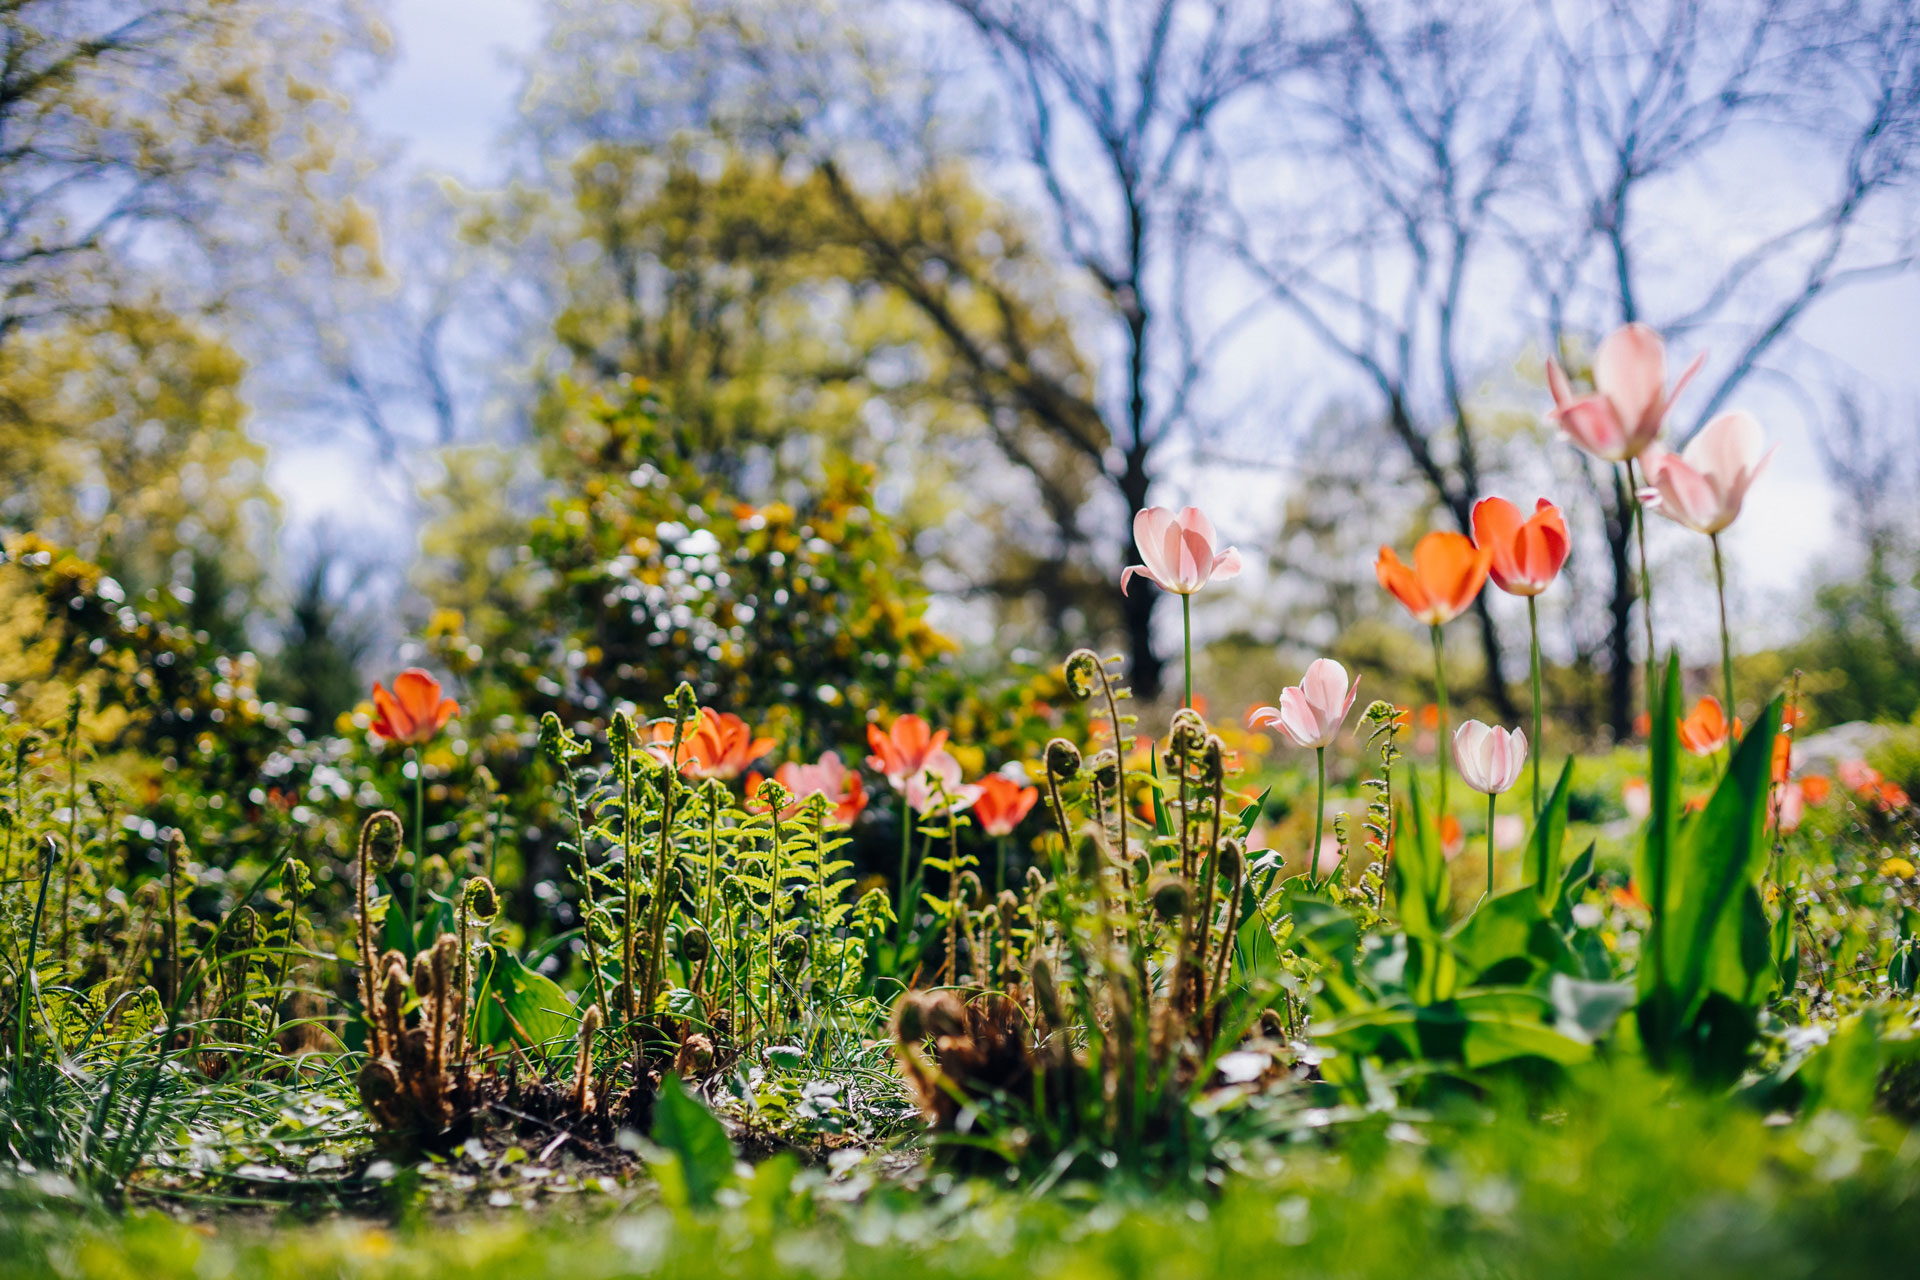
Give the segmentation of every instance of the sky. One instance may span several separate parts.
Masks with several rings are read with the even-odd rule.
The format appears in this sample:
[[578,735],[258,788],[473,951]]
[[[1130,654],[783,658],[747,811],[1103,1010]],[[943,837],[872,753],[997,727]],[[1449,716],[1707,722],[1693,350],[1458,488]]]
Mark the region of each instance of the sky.
[[[511,120],[520,76],[512,60],[538,40],[542,14],[538,0],[391,0],[387,11],[399,51],[387,78],[365,103],[373,127],[401,144],[409,163],[483,186],[494,173],[496,142]],[[1745,519],[1726,534],[1742,635],[1750,644],[1778,640],[1796,630],[1790,606],[1804,599],[1808,580],[1833,562],[1836,507],[1799,400],[1757,380],[1748,382],[1736,404],[1755,412],[1779,442],[1779,453],[1749,499],[1750,510],[1778,513],[1781,518]],[[1812,308],[1798,329],[1798,342],[1817,351],[1821,362],[1855,370],[1877,393],[1880,407],[1920,424],[1920,360],[1914,360],[1914,334],[1920,334],[1920,275],[1910,274],[1853,288]],[[275,478],[297,517],[348,511],[364,499],[354,465],[347,459],[305,455],[276,469]],[[1272,497],[1252,488],[1239,495],[1221,494],[1212,476],[1188,480],[1213,492],[1230,528],[1236,506],[1251,519]],[[1693,537],[1677,529],[1657,530],[1659,537]]]

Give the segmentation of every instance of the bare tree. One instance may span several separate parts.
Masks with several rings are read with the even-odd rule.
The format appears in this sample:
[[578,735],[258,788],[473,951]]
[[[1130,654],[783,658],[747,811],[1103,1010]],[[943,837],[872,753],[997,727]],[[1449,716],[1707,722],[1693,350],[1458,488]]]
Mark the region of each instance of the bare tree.
[[[1720,346],[1703,379],[1704,398],[1678,436],[1685,440],[1764,367],[1815,302],[1848,286],[1913,266],[1915,228],[1900,204],[1920,159],[1920,12],[1900,0],[1728,3],[1682,0],[1656,7],[1613,1],[1595,13],[1538,0],[1538,36],[1554,75],[1553,150],[1555,184],[1570,195],[1568,223],[1530,245],[1545,286],[1544,319],[1556,348],[1569,332],[1597,333],[1615,324],[1644,319],[1677,343]],[[1635,595],[1628,553],[1629,498],[1617,479],[1609,479],[1605,524],[1613,581],[1609,651],[1611,720],[1623,732],[1631,713],[1631,608]],[[1748,175],[1748,189],[1727,194],[1742,205],[1741,250],[1726,253],[1718,229],[1676,241],[1669,184],[1680,178],[1704,181],[1731,161]]]
[[[1488,75],[1512,47],[1505,15],[1480,4],[1353,5],[1327,55],[1273,88],[1287,110],[1277,150],[1292,190],[1282,195],[1283,211],[1249,182],[1219,224],[1225,241],[1286,314],[1341,360],[1376,398],[1377,410],[1451,520],[1465,532],[1485,477],[1470,385],[1487,350],[1486,313],[1471,298],[1495,279],[1508,235],[1508,203],[1522,186],[1527,138],[1535,123],[1535,84],[1523,61],[1510,74]],[[1499,634],[1484,595],[1475,603],[1489,694],[1503,715],[1514,715]],[[1463,340],[1469,323],[1484,328],[1477,346]]]
[[[1149,504],[1161,452],[1195,424],[1196,397],[1237,320],[1210,314],[1198,295],[1211,243],[1205,233],[1206,213],[1220,194],[1227,169],[1222,119],[1257,87],[1271,82],[1309,55],[1284,27],[1279,5],[1167,0],[1138,4],[1077,0],[1037,5],[1011,0],[947,0],[987,44],[1014,121],[1013,147],[1037,189],[1064,257],[1095,284],[1099,323],[1122,372],[1106,386],[1087,389],[1059,382],[1021,390],[1053,431],[1094,457],[1119,499],[1126,524],[1115,529],[1129,564],[1139,561],[1129,533],[1133,516]],[[1134,684],[1145,697],[1158,695],[1164,666],[1151,641],[1157,592],[1135,591],[1123,603]],[[983,347],[977,363],[988,372],[993,354]]]
[[[1920,144],[1920,13],[1896,0],[1859,4],[1809,0],[1609,0],[1605,3],[1351,2],[1338,54],[1272,86],[1281,126],[1275,149],[1293,183],[1277,200],[1244,184],[1222,233],[1288,316],[1358,373],[1440,504],[1462,528],[1487,474],[1471,392],[1479,371],[1504,363],[1543,329],[1553,350],[1632,320],[1647,320],[1678,345],[1726,344],[1702,381],[1701,401],[1677,436],[1683,440],[1772,360],[1813,303],[1851,284],[1912,266],[1915,229],[1900,207]],[[1609,720],[1624,733],[1632,714],[1634,571],[1630,553],[1632,498],[1617,475],[1592,469],[1612,586],[1608,607]],[[1482,602],[1481,632],[1494,694],[1501,693],[1500,641]],[[1718,208],[1684,201],[1683,184],[1724,192]]]

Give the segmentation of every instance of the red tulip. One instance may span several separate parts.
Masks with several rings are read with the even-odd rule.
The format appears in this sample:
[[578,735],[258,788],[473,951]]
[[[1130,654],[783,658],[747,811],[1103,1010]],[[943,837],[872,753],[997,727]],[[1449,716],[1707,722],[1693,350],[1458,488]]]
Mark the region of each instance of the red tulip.
[[1595,394],[1577,399],[1557,362],[1548,360],[1548,383],[1556,405],[1551,415],[1578,447],[1598,458],[1617,463],[1640,456],[1658,437],[1666,410],[1702,365],[1705,355],[1697,356],[1669,392],[1666,387],[1665,346],[1657,333],[1645,324],[1631,323],[1617,330],[1601,342],[1594,361]]
[[460,709],[451,697],[443,697],[441,685],[433,675],[421,668],[408,668],[394,679],[392,693],[376,681],[371,692],[377,713],[370,729],[376,736],[405,745],[418,746],[430,741]]
[[757,737],[739,716],[701,707],[695,721],[682,727],[678,752],[673,749],[674,723],[655,723],[651,729],[653,740],[648,749],[662,762],[676,764],[682,774],[697,778],[731,780],[740,776],[751,763],[767,754],[775,745],[773,738]]
[[941,750],[948,737],[947,730],[933,731],[923,718],[911,713],[897,717],[889,730],[883,733],[875,723],[867,726],[868,741],[874,753],[867,760],[867,766],[884,775],[895,790],[902,790],[909,781],[923,772],[929,759]]
[[1722,531],[1738,517],[1747,490],[1764,469],[1774,451],[1766,446],[1764,434],[1756,419],[1746,412],[1734,412],[1716,416],[1680,453],[1650,452],[1644,463],[1648,484],[1639,494],[1649,508],[1696,532],[1712,535]]
[[1243,564],[1236,548],[1216,551],[1217,535],[1209,519],[1198,508],[1189,506],[1176,514],[1163,507],[1150,507],[1138,513],[1134,521],[1134,536],[1143,563],[1125,568],[1121,580],[1123,595],[1134,575],[1145,576],[1169,592],[1191,596],[1213,579],[1227,580],[1239,574]]
[[1470,606],[1484,584],[1490,566],[1490,554],[1459,533],[1435,531],[1422,536],[1414,549],[1412,566],[1405,565],[1389,547],[1381,547],[1375,570],[1380,584],[1391,592],[1418,621],[1436,626],[1451,620]]
[[1490,497],[1476,504],[1472,512],[1473,539],[1490,554],[1489,573],[1498,588],[1515,596],[1534,596],[1545,590],[1555,579],[1570,552],[1570,538],[1559,510],[1545,498],[1539,499],[1533,516],[1525,518],[1514,504],[1500,497]]
[[1803,797],[1807,803],[1818,806],[1824,804],[1831,795],[1831,779],[1824,775],[1805,775],[1800,780],[1800,786]]
[[1034,807],[1039,795],[1038,788],[1022,785],[1016,780],[1000,773],[991,773],[982,778],[979,784],[979,794],[971,810],[985,833],[999,838],[1010,834]]

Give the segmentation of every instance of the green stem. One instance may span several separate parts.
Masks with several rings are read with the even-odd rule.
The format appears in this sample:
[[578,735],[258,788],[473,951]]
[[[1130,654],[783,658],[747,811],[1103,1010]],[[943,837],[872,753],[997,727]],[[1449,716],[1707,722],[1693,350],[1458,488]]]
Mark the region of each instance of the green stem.
[[1323,837],[1323,829],[1326,793],[1326,778],[1325,747],[1316,747],[1317,781],[1314,835],[1309,858],[1309,884],[1316,884],[1318,873],[1318,859]]
[[424,772],[417,748],[409,748],[409,756],[414,772],[414,855],[410,905],[408,919],[409,931],[416,953],[421,949],[419,934],[419,907],[421,882],[424,873],[423,856]]
[[1191,708],[1193,704],[1193,679],[1191,625],[1191,595],[1182,593],[1184,674],[1185,675],[1183,707]]
[[1439,770],[1438,813],[1443,818],[1446,812],[1449,771],[1450,744],[1448,740],[1449,720],[1449,704],[1444,672],[1444,655],[1441,626],[1433,623],[1431,633],[1436,675],[1438,730],[1436,749]]
[[1656,654],[1652,613],[1652,584],[1645,537],[1645,508],[1640,499],[1637,475],[1633,460],[1629,458],[1625,464],[1640,561],[1640,568],[1643,624],[1646,650],[1646,693],[1648,708],[1651,713],[1656,681]]
[[1710,536],[1712,546],[1718,598],[1726,720],[1729,727],[1729,750],[1733,739],[1732,726],[1735,720],[1734,679],[1726,598],[1726,578],[1722,552],[1717,533]]
[[1497,793],[1488,792],[1488,810],[1486,840],[1487,880],[1487,897],[1491,899],[1494,889],[1494,861],[1495,853],[1494,834],[1495,812],[1497,801]]
[[895,965],[897,970],[904,955],[904,935],[911,903],[910,899],[909,874],[911,866],[911,842],[913,823],[912,809],[903,789],[899,794],[902,818],[902,831],[900,865],[898,884],[901,897],[896,914],[895,953]]
[[1542,748],[1542,662],[1538,626],[1536,597],[1529,595],[1527,599],[1529,616],[1531,647],[1532,740],[1530,746],[1532,781],[1532,805],[1536,818],[1540,810],[1540,756]]

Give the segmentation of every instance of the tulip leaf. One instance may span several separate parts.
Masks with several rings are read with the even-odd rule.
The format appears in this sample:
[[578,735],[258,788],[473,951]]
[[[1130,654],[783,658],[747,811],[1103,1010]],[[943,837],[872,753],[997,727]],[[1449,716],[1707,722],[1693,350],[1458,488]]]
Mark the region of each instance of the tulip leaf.
[[1544,909],[1550,912],[1560,893],[1559,861],[1567,827],[1573,759],[1569,756],[1545,806],[1538,815],[1528,844],[1525,862],[1533,888]]
[[1680,687],[1677,658],[1669,661],[1667,683],[1653,719],[1651,815],[1639,867],[1640,890],[1651,910],[1639,975],[1641,1040],[1657,1066],[1683,1051],[1695,1075],[1715,1079],[1737,1072],[1757,1027],[1758,1007],[1777,975],[1779,946],[1758,895],[1768,851],[1764,835],[1771,793],[1773,745],[1782,711],[1777,698],[1733,750],[1727,768],[1702,811],[1682,825],[1678,782],[1677,727]]

